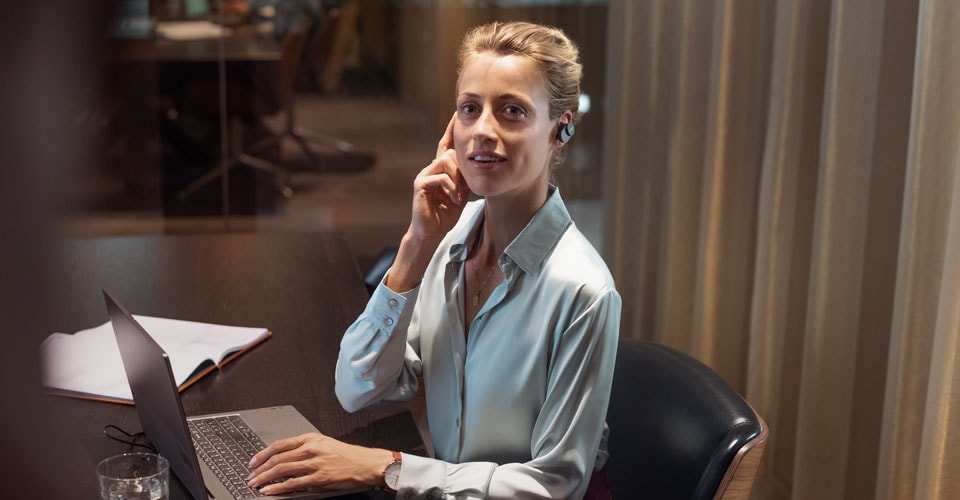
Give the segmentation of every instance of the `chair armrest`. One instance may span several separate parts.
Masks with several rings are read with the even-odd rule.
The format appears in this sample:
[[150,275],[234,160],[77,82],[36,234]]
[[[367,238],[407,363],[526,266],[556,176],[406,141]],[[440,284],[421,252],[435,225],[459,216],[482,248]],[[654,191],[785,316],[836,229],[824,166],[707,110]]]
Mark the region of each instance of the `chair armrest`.
[[769,432],[766,422],[757,414],[757,419],[761,427],[760,433],[752,440],[743,446],[734,458],[723,478],[715,496],[715,500],[748,500],[757,475]]

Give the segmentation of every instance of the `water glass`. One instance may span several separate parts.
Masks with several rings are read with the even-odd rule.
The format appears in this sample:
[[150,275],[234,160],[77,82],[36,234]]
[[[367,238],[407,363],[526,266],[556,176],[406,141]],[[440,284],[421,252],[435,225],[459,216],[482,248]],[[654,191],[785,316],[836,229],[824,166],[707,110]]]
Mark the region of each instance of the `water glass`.
[[155,454],[147,453],[128,453],[107,458],[99,463],[96,470],[99,477],[101,500],[167,500],[169,496],[169,463],[165,458]]

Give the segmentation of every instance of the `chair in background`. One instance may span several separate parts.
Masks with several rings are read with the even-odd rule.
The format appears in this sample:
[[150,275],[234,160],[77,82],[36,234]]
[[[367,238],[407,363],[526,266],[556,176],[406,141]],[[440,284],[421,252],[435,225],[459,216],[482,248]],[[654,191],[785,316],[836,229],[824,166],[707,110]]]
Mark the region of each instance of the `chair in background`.
[[[316,58],[321,57],[327,62],[321,78],[323,91],[329,93],[334,92],[339,85],[348,37],[354,33],[359,9],[357,2],[347,1],[342,7],[323,11],[317,14],[311,25],[299,54],[297,69],[290,75],[294,80],[288,83],[291,95],[296,82],[297,77],[304,73],[316,71],[314,64]],[[292,95],[285,100],[285,112],[286,118],[285,127],[280,136],[293,138],[315,165],[321,167],[322,163],[309,147],[308,142],[325,146],[346,154],[354,152],[354,145],[342,139],[305,128],[296,123]],[[331,37],[338,43],[325,44],[321,42]],[[307,66],[307,71],[298,71],[303,66]]]
[[382,250],[375,259],[370,268],[364,276],[364,282],[367,289],[371,295],[383,279],[389,269],[393,264],[396,258],[399,247],[399,245],[389,245]]
[[610,430],[608,447],[610,454],[605,470],[614,498],[689,499],[748,499],[756,477],[768,432],[765,422],[752,407],[711,369],[693,357],[666,346],[638,339],[620,339],[607,420]]
[[336,7],[324,9],[316,22],[304,55],[306,69],[302,74],[321,91],[328,94],[337,92],[340,88],[347,58],[358,38],[358,25],[360,14],[360,4],[355,0],[343,0]]
[[[227,170],[240,166],[245,166],[271,174],[278,191],[286,197],[292,197],[293,191],[289,184],[289,170],[262,157],[265,152],[280,145],[285,133],[271,134],[252,143],[245,136],[248,131],[262,125],[262,117],[289,109],[292,105],[293,89],[306,37],[304,30],[287,32],[280,41],[280,60],[267,72],[255,72],[247,78],[228,78],[226,85],[226,109],[229,151],[227,160],[206,172],[179,191],[178,198],[182,201],[198,190],[225,174]],[[198,80],[185,82],[182,100],[176,107],[176,113],[213,117],[219,115],[219,83],[211,80]]]
[[[242,165],[272,174],[277,190],[287,198],[294,194],[289,184],[289,170],[262,157],[264,152],[280,147],[285,139],[293,139],[314,167],[322,168],[323,162],[311,148],[310,143],[319,144],[336,150],[342,153],[350,153],[355,150],[353,145],[338,138],[312,131],[297,124],[295,116],[294,92],[307,48],[329,22],[320,19],[292,23],[281,39],[281,59],[265,79],[246,82],[227,82],[227,113],[229,118],[230,142],[233,146],[229,160],[203,174],[179,192],[178,197],[182,201],[201,188],[224,174],[227,169]],[[284,126],[279,132],[272,133],[248,146],[244,146],[244,124],[278,112],[284,113]],[[208,109],[218,92],[214,82],[197,82],[187,87],[184,109]]]

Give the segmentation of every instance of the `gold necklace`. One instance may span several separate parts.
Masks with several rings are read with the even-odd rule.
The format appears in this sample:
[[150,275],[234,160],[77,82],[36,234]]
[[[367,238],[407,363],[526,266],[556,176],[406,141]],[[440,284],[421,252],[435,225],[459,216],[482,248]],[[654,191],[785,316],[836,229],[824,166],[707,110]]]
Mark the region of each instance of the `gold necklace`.
[[[492,276],[496,269],[495,265],[490,272],[479,286],[475,292],[472,303],[475,308],[479,306],[479,298],[482,291],[485,286]],[[475,258],[474,267],[476,281],[479,281],[479,267],[477,263],[478,258]]]
[[[480,283],[473,296],[472,304],[474,308],[478,307],[480,294],[490,279],[497,268],[496,264],[491,268],[490,272],[482,282],[480,282],[479,275],[479,254],[475,255],[474,266],[475,281]],[[476,240],[474,244],[474,253],[478,248],[483,235],[483,223],[482,223]]]

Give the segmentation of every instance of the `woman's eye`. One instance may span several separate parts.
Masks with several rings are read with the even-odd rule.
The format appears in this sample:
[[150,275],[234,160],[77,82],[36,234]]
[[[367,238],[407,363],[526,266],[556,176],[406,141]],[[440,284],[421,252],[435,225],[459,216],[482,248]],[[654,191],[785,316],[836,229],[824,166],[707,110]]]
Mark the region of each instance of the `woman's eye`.
[[525,111],[521,107],[514,105],[509,105],[505,107],[505,112],[508,116],[516,118],[525,116]]
[[475,114],[478,110],[477,106],[471,103],[467,103],[460,106],[460,111],[462,114],[469,115]]

